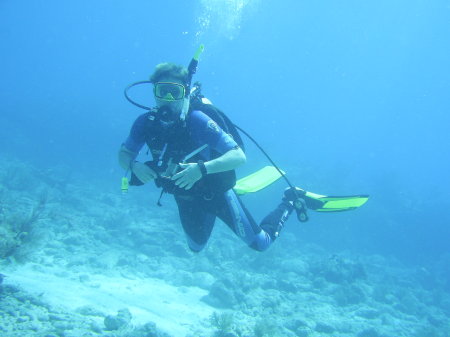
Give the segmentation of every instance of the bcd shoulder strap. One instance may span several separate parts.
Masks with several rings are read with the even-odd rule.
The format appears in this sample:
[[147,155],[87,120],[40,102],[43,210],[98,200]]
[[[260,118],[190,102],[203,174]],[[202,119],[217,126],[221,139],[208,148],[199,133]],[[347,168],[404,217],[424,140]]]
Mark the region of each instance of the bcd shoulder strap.
[[206,104],[201,101],[201,97],[193,97],[190,102],[190,110],[198,110],[204,113],[209,117],[215,121],[226,133],[230,134],[242,150],[245,151],[245,147],[242,139],[238,131],[232,122],[225,113],[218,108],[212,104]]

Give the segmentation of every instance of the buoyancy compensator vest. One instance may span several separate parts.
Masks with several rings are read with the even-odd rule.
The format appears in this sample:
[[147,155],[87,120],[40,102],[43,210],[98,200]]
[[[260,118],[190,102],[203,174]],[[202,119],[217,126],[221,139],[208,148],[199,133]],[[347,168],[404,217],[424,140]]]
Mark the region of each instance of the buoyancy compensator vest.
[[[186,162],[197,162],[204,159],[199,153],[207,147],[202,145],[202,149],[198,149],[198,144],[194,144],[186,124],[191,115],[189,112],[185,121],[168,124],[164,117],[166,112],[156,108],[147,113],[146,136],[146,143],[152,156],[152,160],[145,163],[159,175],[155,181],[156,186],[162,188],[164,192],[177,195],[201,196],[206,199],[210,199],[218,193],[222,193],[234,187],[236,180],[236,175],[234,170],[206,175],[196,182],[190,190],[186,190],[175,185],[170,178],[179,171],[179,163]],[[242,149],[244,146],[241,138],[230,119],[219,109],[213,105],[201,94],[199,82],[194,84],[195,90],[191,96],[190,112],[197,110],[202,112],[216,122],[226,133],[230,134]],[[130,185],[138,186],[143,184],[133,173],[130,180]],[[210,149],[210,159],[214,159],[220,156],[220,153]]]

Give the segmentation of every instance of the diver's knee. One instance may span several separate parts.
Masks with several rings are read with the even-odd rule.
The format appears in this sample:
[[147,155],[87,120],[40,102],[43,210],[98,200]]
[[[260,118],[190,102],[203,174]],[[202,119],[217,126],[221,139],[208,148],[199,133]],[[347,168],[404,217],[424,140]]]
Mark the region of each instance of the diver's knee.
[[255,236],[253,242],[248,246],[252,249],[261,252],[263,252],[267,250],[275,240],[264,230],[262,228],[259,233]]
[[205,247],[201,247],[200,249],[196,247],[195,248],[193,247],[189,246],[189,248],[192,253],[196,253],[196,254],[200,253],[203,249]]
[[268,244],[262,245],[257,242],[253,242],[253,243],[249,245],[250,248],[254,250],[259,252],[263,252],[267,250],[270,246],[270,244]]
[[202,251],[206,245],[206,242],[200,243],[195,242],[193,239],[189,238],[188,239],[188,246],[192,253],[198,253]]

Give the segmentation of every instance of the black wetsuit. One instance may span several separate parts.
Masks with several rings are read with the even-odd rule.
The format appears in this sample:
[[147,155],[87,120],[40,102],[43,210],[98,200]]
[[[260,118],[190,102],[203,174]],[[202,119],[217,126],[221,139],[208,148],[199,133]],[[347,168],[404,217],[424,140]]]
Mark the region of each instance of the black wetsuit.
[[[144,145],[148,145],[153,157],[153,161],[159,164],[162,170],[167,168],[167,163],[172,161],[178,163],[181,158],[195,149],[207,144],[206,148],[199,153],[197,157],[207,161],[238,147],[238,144],[209,117],[200,111],[191,111],[188,116],[185,126],[179,130],[181,134],[171,135],[163,126],[152,120],[151,113],[146,113],[138,117],[132,126],[129,136],[123,144],[126,148],[137,155]],[[214,192],[206,197],[193,193],[174,194],[178,206],[181,222],[187,237],[189,246],[192,251],[199,252],[205,247],[213,228],[216,217],[220,218],[233,232],[252,248],[261,251],[267,249],[274,240],[274,234],[270,233],[273,226],[266,231],[261,229],[252,217],[232,188],[225,191]],[[280,206],[265,219],[276,223],[286,210]]]

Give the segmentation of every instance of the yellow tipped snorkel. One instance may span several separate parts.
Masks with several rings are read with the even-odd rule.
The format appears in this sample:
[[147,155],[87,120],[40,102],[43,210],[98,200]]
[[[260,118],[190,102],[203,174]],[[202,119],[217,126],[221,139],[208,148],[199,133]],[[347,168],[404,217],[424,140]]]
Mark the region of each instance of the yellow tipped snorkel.
[[198,48],[193,57],[194,60],[198,61],[201,53],[204,51],[204,46],[202,43]]
[[190,98],[191,90],[192,76],[196,73],[198,65],[198,62],[201,54],[204,50],[204,45],[200,44],[195,53],[188,66],[188,75],[186,83],[185,101],[182,109],[181,118],[184,121],[189,111]]
[[205,45],[201,44],[196,51],[188,66],[188,76],[186,86],[187,86],[186,95],[186,96],[190,95],[191,84],[193,75],[196,73],[198,65],[199,58],[201,54],[204,50],[204,46]]

